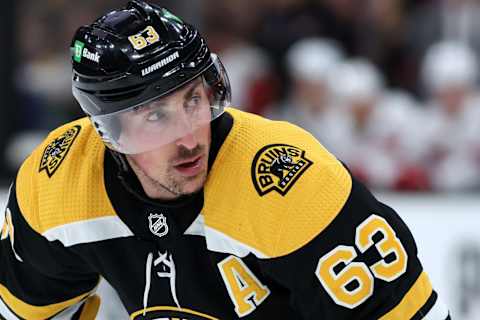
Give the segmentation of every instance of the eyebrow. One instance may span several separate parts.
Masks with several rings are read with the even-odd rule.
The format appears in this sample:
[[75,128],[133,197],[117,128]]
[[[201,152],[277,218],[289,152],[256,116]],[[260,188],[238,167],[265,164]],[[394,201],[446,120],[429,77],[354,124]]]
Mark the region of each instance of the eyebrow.
[[192,82],[189,86],[190,87],[186,93],[184,95],[184,99],[190,99],[192,97],[193,93],[198,87],[202,82],[200,78],[198,78]]
[[[189,89],[187,91],[184,95],[183,98],[187,100],[191,98],[195,89],[197,89],[199,85],[201,85],[202,81],[200,78],[196,78],[198,79],[194,80],[185,87]],[[167,105],[167,104],[164,100],[160,98],[160,99],[153,101],[157,107],[159,107]],[[146,112],[144,111],[149,109],[147,107],[151,104],[149,103],[145,105],[144,105],[137,109],[135,109],[135,112],[137,113]]]

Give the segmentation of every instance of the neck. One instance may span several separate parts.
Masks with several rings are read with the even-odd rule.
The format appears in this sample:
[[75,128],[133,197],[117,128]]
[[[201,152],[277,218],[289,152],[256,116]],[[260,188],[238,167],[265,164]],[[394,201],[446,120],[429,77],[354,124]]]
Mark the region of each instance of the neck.
[[152,178],[138,166],[134,160],[129,157],[126,157],[129,164],[131,168],[137,177],[145,193],[149,198],[159,200],[165,200],[169,201],[180,197],[182,195],[177,192],[173,190],[161,183],[157,181]]

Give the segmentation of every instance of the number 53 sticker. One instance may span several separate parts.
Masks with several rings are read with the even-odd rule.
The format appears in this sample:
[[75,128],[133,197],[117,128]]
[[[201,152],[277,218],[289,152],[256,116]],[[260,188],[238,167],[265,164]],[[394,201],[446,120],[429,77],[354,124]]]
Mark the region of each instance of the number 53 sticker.
[[[387,262],[383,259],[368,267],[364,262],[352,262],[357,256],[356,249],[352,246],[339,245],[321,258],[319,260],[316,270],[316,275],[325,289],[335,302],[339,305],[352,309],[361,304],[373,294],[374,282],[374,278],[390,282],[401,276],[406,270],[408,257],[404,248],[394,231],[384,218],[376,215],[371,215],[356,228],[355,240],[355,244],[359,251],[363,253],[372,246],[375,245],[382,258],[393,253],[395,257]],[[383,235],[383,239],[377,243],[373,242],[373,236],[379,232]],[[335,272],[340,266],[344,266],[340,272]]]

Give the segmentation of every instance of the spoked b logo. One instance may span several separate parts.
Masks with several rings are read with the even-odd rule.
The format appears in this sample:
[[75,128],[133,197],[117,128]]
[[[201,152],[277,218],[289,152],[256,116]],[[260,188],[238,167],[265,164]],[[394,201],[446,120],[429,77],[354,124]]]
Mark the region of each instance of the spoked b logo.
[[264,147],[258,151],[254,158],[251,171],[253,183],[258,193],[262,196],[274,190],[283,196],[285,196],[294,184],[313,162],[306,158],[304,150],[290,145],[282,144],[272,144]]

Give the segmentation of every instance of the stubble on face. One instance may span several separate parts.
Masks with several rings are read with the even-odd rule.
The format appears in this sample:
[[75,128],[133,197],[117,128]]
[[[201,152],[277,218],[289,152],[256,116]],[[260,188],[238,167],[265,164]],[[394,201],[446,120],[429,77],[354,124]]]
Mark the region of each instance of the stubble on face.
[[[147,156],[133,157],[129,156],[127,158],[134,172],[135,172],[143,187],[145,192],[150,198],[170,200],[198,192],[203,186],[207,179],[208,157],[208,145],[198,145],[192,149],[188,149],[183,146],[176,147],[175,155],[166,160],[163,159],[156,162],[154,157]],[[198,175],[187,177],[183,176],[176,171],[175,163],[202,156],[202,169]]]
[[[127,157],[133,170],[139,179],[147,195],[152,198],[169,200],[200,191],[207,178],[209,148],[211,143],[211,130],[210,126],[211,114],[207,93],[200,80],[195,80],[188,86],[174,93],[162,103],[181,106],[182,110],[176,110],[182,113],[181,117],[189,117],[190,125],[189,131],[175,140],[152,151],[131,155]],[[191,109],[189,103],[194,104],[195,109]],[[202,120],[206,121],[205,125]]]
[[[184,195],[197,192],[202,187],[206,180],[207,173],[208,153],[206,152],[207,148],[205,145],[198,145],[193,149],[188,149],[182,146],[179,146],[176,156],[171,158],[167,163],[166,180],[166,184],[179,195]],[[202,165],[203,167],[200,173],[194,176],[186,177],[180,175],[174,167],[174,164],[179,162],[198,157],[198,156],[202,156]]]

